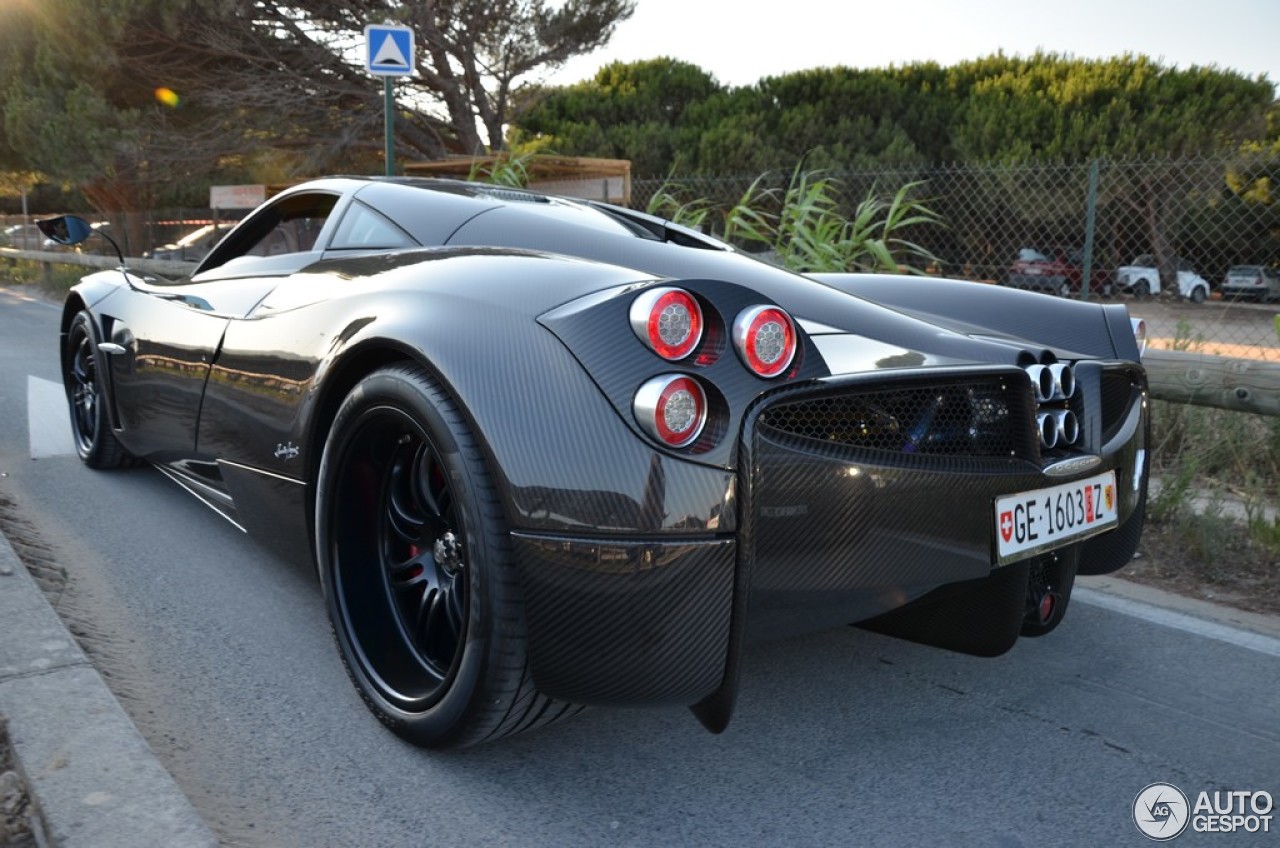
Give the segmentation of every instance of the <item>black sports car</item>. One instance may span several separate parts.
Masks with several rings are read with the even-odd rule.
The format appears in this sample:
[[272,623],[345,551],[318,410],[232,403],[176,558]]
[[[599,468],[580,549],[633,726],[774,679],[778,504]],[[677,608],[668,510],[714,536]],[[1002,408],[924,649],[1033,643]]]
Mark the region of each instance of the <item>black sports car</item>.
[[[1115,571],[1130,559],[1142,530],[1147,484],[1147,386],[1140,360],[1141,331],[1122,306],[1072,302],[977,283],[881,275],[798,275],[761,262],[703,235],[627,209],[475,184],[421,180],[341,177],[302,184],[273,198],[238,225],[185,280],[114,271],[92,274],[69,293],[62,320],[62,365],[78,453],[94,469],[148,461],[239,527],[315,561],[342,659],[372,712],[403,738],[432,748],[476,743],[542,725],[590,704],[685,704],[714,732],[728,723],[747,641],[848,623],[959,651],[992,656],[1054,628],[1065,613],[1075,574]],[[81,219],[44,221],[44,230],[71,244],[90,235]]]

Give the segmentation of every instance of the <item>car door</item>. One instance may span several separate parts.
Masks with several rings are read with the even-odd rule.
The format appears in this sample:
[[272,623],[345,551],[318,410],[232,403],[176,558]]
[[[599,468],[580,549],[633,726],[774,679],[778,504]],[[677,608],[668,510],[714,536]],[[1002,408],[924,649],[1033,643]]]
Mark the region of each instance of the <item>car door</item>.
[[261,283],[228,287],[205,284],[168,285],[130,275],[130,284],[101,305],[107,343],[100,348],[108,354],[120,441],[136,455],[162,461],[194,451],[200,402],[208,372],[230,315],[252,307],[265,293]]
[[130,275],[130,284],[102,304],[117,421],[121,424],[120,440],[132,453],[158,461],[170,461],[197,454],[200,416],[207,382],[229,322],[247,316],[286,276],[320,257],[324,228],[341,196],[333,192],[312,192],[292,195],[263,207],[243,222],[218,249],[218,261],[206,261],[189,280],[167,281]]
[[[296,479],[304,471],[302,434],[298,430],[299,411],[311,396],[310,390],[318,363],[339,340],[330,336],[339,315],[329,308],[329,300],[349,294],[356,285],[339,274],[311,272],[283,279],[241,320],[231,321],[212,372],[201,421],[201,450],[240,466]],[[355,257],[420,246],[415,240],[389,219],[358,200],[349,200],[331,216],[334,223],[324,243],[323,258]],[[370,319],[361,316],[352,327],[338,328],[354,332]]]

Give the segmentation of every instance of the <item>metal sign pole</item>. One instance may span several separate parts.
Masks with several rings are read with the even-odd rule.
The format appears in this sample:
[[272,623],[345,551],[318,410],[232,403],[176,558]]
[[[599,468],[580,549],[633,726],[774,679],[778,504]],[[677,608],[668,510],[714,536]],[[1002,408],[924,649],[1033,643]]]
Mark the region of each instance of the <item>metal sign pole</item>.
[[394,175],[395,171],[394,162],[394,125],[395,121],[394,112],[394,102],[392,80],[391,76],[384,76],[384,93],[385,175],[389,177]]
[[384,142],[385,176],[395,176],[394,130],[395,122],[395,107],[392,76],[412,76],[414,65],[414,41],[412,29],[406,26],[388,23],[380,25],[371,24],[365,26],[366,58],[365,65],[368,73],[383,76],[384,114]]

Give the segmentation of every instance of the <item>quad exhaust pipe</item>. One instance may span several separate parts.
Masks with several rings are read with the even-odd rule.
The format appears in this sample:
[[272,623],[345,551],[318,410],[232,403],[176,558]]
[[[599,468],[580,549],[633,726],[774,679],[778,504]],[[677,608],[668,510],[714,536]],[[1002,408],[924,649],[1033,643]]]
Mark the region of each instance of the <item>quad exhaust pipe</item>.
[[1069,364],[1056,363],[1049,365],[1032,365],[1025,368],[1032,382],[1037,403],[1055,402],[1069,399],[1074,395],[1076,387],[1074,374]]
[[1080,434],[1078,420],[1074,413],[1069,410],[1040,411],[1037,415],[1037,424],[1042,446],[1046,448],[1054,448],[1060,444],[1067,445],[1072,445],[1076,443]]
[[[1070,365],[1065,363],[1056,363],[1048,365],[1035,364],[1025,368],[1032,384],[1037,404],[1063,404],[1075,395],[1076,383],[1074,373]],[[1037,425],[1041,445],[1046,448],[1053,448],[1059,445],[1074,445],[1080,437],[1079,421],[1073,412],[1064,408],[1040,410],[1037,414]]]

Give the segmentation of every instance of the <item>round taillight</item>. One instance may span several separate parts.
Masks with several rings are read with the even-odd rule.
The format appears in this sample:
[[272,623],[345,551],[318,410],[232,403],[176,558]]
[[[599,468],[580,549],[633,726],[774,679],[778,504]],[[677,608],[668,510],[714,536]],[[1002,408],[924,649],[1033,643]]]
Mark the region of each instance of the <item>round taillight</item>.
[[642,385],[635,395],[633,409],[636,419],[650,436],[671,447],[683,447],[692,443],[700,434],[706,421],[707,405],[705,393],[695,378],[677,374],[670,374],[653,378]]
[[631,326],[638,337],[659,356],[672,361],[684,358],[694,350],[701,339],[704,324],[701,308],[691,294],[679,288],[659,287],[643,291],[632,303],[629,315]]
[[793,322],[783,310],[770,306],[755,306],[742,311],[734,322],[733,339],[736,348],[750,370],[762,377],[773,377],[783,372],[790,364],[796,351],[797,337]]

